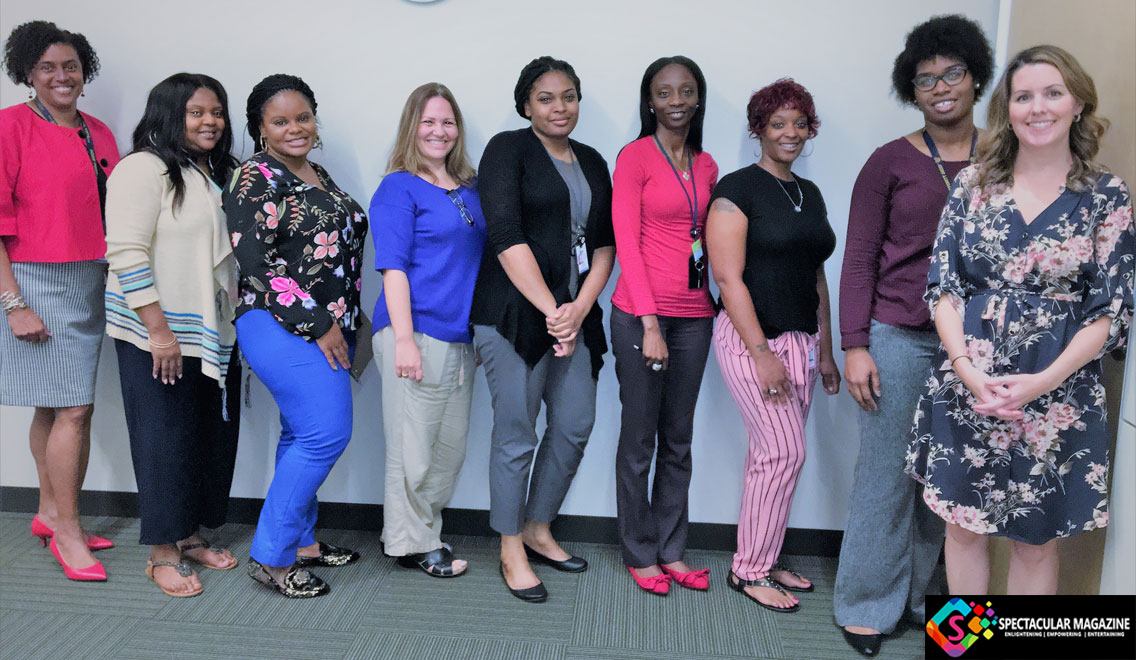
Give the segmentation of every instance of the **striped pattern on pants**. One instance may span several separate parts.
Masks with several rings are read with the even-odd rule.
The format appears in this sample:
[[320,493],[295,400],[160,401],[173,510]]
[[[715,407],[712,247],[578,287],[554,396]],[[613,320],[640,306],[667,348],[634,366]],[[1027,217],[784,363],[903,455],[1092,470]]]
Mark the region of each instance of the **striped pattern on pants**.
[[758,579],[766,576],[779,556],[784,539],[794,492],[805,457],[805,425],[817,376],[816,357],[817,336],[798,331],[787,331],[768,342],[771,350],[785,365],[793,389],[784,405],[766,402],[757,378],[754,364],[743,342],[724,311],[717,318],[714,335],[715,352],[724,380],[742,415],[749,442],[744,473],[744,481],[737,536],[737,549],[733,562],[733,571],[742,580]]

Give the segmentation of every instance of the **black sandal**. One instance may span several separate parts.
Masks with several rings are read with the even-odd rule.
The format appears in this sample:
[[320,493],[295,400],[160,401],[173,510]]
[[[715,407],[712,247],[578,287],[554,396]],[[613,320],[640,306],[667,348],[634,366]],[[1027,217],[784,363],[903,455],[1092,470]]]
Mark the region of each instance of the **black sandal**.
[[[799,602],[787,608],[776,607],[765,603],[745,591],[745,587],[762,587],[774,589],[784,595],[788,595],[779,583],[766,577],[752,580],[743,580],[730,571],[727,576],[727,583],[730,588],[742,594],[749,599],[763,607],[774,612],[785,613],[792,613],[799,610]],[[733,581],[737,578],[737,582]]]
[[291,567],[285,576],[282,582],[278,582],[265,568],[262,564],[250,557],[247,566],[247,573],[249,577],[260,583],[273,589],[282,595],[289,598],[309,598],[321,596],[331,591],[329,585],[308,571],[296,566]]
[[466,570],[459,572],[454,572],[453,563],[456,558],[447,546],[442,547],[425,553],[418,553],[397,557],[397,564],[403,568],[418,569],[433,577],[442,578],[458,577],[465,574]]
[[782,571],[790,574],[799,580],[810,582],[808,587],[800,587],[792,586],[780,581],[773,580],[789,591],[801,593],[810,593],[814,591],[815,585],[812,581],[804,577],[795,571],[780,563],[775,563],[769,570],[770,574],[774,571]]

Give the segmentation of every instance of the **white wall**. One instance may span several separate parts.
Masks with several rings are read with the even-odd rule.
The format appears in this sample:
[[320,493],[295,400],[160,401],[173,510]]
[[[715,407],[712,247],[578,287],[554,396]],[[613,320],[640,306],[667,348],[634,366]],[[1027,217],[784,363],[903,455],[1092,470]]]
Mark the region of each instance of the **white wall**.
[[[183,5],[141,1],[4,0],[0,36],[26,20],[42,18],[86,35],[97,51],[104,71],[88,88],[80,107],[109,124],[124,152],[151,85],[177,70],[199,71],[219,78],[231,95],[234,129],[244,134],[243,102],[252,85],[270,72],[300,74],[316,92],[325,148],[312,157],[365,206],[380,178],[404,100],[416,85],[435,79],[451,87],[466,116],[469,145],[476,159],[492,134],[524,125],[513,109],[512,92],[518,70],[534,56],[549,54],[571,61],[582,80],[582,116],[573,137],[597,148],[612,166],[619,148],[638,134],[638,85],[645,66],[659,56],[682,53],[699,62],[709,82],[704,146],[716,159],[723,174],[753,162],[756,145],[746,136],[744,110],[750,92],[780,77],[792,76],[812,91],[823,124],[810,156],[799,161],[795,171],[817,183],[825,196],[839,244],[826,269],[835,301],[851,187],[862,163],[875,147],[922,124],[918,111],[901,107],[888,95],[891,65],[909,28],[939,12],[962,12],[981,23],[992,42],[997,32],[997,0],[954,0],[949,6],[924,0],[778,2],[741,0],[656,0],[652,2],[447,0],[424,6],[400,0],[277,1],[272,4],[208,0]],[[711,354],[696,415],[690,518],[702,522],[736,523],[746,442],[740,418]],[[789,524],[796,528],[842,529],[858,445],[855,404],[845,392],[828,398],[819,387],[808,428],[809,452]],[[372,365],[356,388],[355,433],[351,444],[319,494],[326,501],[381,503],[383,458],[378,375]],[[615,516],[613,461],[619,424],[618,390],[610,357],[600,377],[595,430],[563,513]],[[113,347],[106,342],[101,362],[87,490],[135,490]],[[244,410],[233,496],[263,497],[270,479],[279,420],[268,392],[252,378],[251,407]],[[483,376],[478,376],[467,458],[452,504],[464,508],[488,508],[487,466],[491,413]],[[0,485],[36,486],[35,469],[25,441],[32,410],[0,407]],[[26,100],[26,89],[0,81],[0,104],[7,106]],[[370,309],[378,295],[379,277],[372,272],[364,281],[364,304]],[[602,299],[606,311],[615,277]],[[253,152],[245,135],[242,155]]]

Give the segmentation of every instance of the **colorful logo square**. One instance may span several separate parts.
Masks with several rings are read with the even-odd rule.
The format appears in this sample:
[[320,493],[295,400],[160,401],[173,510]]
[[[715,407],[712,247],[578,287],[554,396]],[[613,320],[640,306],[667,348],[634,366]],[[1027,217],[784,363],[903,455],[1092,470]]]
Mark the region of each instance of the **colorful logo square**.
[[927,634],[952,658],[962,656],[980,637],[990,640],[993,636],[992,628],[997,625],[997,618],[990,602],[984,604],[968,603],[958,598],[951,598],[928,622],[926,626]]

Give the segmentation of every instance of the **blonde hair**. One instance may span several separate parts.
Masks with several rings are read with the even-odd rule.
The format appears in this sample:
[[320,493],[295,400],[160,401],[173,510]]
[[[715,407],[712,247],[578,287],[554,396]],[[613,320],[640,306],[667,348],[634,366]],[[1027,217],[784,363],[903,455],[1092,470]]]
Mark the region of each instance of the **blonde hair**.
[[472,182],[476,175],[465,148],[465,133],[462,115],[457,103],[449,89],[441,83],[432,82],[420,86],[411,92],[404,106],[399,123],[397,138],[387,165],[386,173],[402,171],[430,176],[430,172],[417,145],[417,136],[418,124],[427,103],[432,98],[441,97],[449,103],[453,111],[458,133],[454,145],[446,157],[445,165],[448,175],[461,185],[467,185]]
[[986,131],[978,144],[977,159],[979,164],[978,183],[980,187],[1010,183],[1018,149],[1018,140],[1010,124],[1009,107],[1012,91],[1011,87],[1014,74],[1024,66],[1034,64],[1050,64],[1058,70],[1071,94],[1084,106],[1079,118],[1070,127],[1069,140],[1073,163],[1067,178],[1067,187],[1072,190],[1082,190],[1092,187],[1097,172],[1103,171],[1103,167],[1094,161],[1100,147],[1100,139],[1109,127],[1109,120],[1095,115],[1098,99],[1095,85],[1091,77],[1071,54],[1059,47],[1051,45],[1040,45],[1021,51],[1007,65],[1003,74],[993,90],[987,112]]

